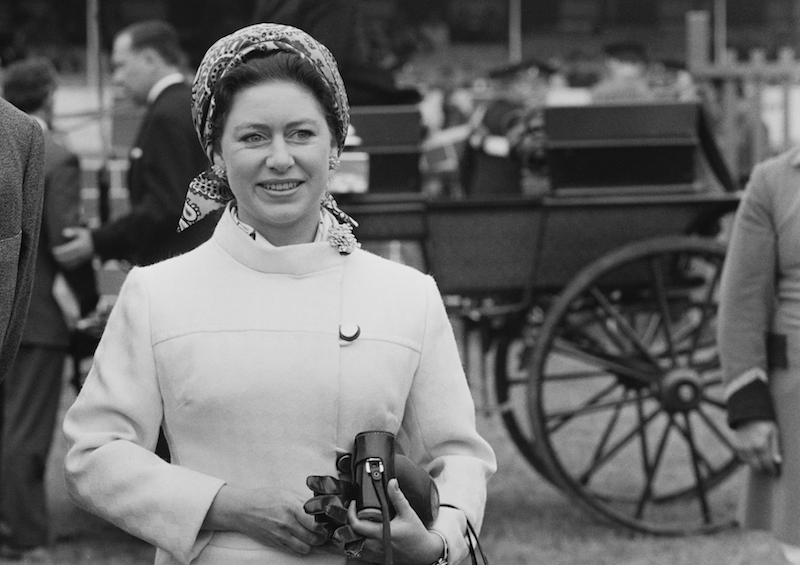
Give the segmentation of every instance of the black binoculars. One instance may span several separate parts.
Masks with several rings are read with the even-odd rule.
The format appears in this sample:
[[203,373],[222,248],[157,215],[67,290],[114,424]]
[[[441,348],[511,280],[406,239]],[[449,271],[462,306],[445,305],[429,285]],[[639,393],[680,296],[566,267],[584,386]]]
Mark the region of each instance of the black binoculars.
[[438,514],[439,503],[438,490],[430,475],[404,455],[401,448],[394,435],[388,432],[376,431],[360,432],[355,438],[353,456],[351,462],[357,513],[359,519],[381,522],[391,520],[395,515],[395,510],[388,498],[386,488],[390,479],[397,478],[401,489],[412,507],[426,526],[430,526]]

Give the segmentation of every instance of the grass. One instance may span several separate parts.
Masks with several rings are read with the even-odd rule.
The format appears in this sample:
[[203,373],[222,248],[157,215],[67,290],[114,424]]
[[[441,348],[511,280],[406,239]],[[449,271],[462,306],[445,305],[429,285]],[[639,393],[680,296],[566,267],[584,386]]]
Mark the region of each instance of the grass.
[[507,435],[498,416],[480,416],[478,429],[497,451],[498,471],[489,484],[489,495],[481,541],[492,565],[785,565],[777,543],[766,533],[730,529],[717,534],[682,537],[657,537],[633,533],[610,525],[592,515],[538,475],[519,453]]

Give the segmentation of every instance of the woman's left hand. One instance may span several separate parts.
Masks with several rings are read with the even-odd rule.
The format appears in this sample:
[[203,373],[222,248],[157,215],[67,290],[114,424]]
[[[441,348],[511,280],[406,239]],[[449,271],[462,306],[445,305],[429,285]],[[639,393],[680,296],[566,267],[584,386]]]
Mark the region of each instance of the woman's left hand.
[[[426,528],[400,489],[396,479],[391,479],[387,486],[388,496],[396,511],[396,515],[391,521],[391,539],[394,562],[399,565],[429,565],[441,557],[444,548],[440,537]],[[360,558],[368,562],[383,563],[383,530],[382,523],[358,519],[354,501],[348,509],[348,520],[353,531],[366,538]]]

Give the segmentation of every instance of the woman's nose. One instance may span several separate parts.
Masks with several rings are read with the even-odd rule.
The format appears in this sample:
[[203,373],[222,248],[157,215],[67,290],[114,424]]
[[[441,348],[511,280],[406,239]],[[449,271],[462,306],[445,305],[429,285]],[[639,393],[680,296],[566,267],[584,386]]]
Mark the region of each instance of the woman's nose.
[[266,159],[266,165],[271,169],[278,171],[285,171],[293,165],[294,160],[284,140],[280,139],[275,139],[271,145],[269,154]]

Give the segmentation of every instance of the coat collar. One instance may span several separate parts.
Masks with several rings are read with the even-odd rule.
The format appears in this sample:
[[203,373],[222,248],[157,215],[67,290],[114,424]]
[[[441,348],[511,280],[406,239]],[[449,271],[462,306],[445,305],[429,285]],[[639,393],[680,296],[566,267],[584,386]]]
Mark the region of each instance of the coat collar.
[[301,276],[335,267],[342,264],[347,256],[341,254],[327,241],[317,241],[310,243],[277,247],[260,245],[255,241],[237,225],[231,214],[226,211],[221,217],[213,235],[214,240],[236,261],[250,268],[264,273],[283,274]]

